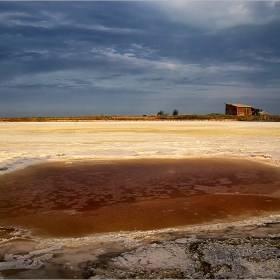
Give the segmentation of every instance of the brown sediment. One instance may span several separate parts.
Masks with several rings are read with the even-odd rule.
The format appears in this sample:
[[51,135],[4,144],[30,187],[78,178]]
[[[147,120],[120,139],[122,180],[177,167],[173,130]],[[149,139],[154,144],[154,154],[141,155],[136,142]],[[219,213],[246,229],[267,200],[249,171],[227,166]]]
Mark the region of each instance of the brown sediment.
[[28,167],[22,170],[6,174],[0,177],[0,222],[3,227],[13,226],[32,230],[40,236],[51,237],[79,237],[95,233],[135,230],[144,230],[183,226],[230,219],[242,216],[260,216],[267,212],[280,211],[280,173],[279,168],[253,162],[248,160],[226,159],[207,159],[179,159],[165,160],[155,159],[125,160],[106,162],[74,162],[70,164],[63,162],[42,164]]

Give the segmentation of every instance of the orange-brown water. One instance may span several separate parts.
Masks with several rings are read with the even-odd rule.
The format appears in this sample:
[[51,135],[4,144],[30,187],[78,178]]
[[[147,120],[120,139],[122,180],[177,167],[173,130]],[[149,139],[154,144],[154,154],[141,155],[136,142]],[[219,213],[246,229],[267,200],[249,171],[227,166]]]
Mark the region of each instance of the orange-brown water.
[[8,228],[10,226],[28,229],[41,236],[72,237],[78,237],[96,233],[125,230],[144,230],[188,225],[214,221],[224,220],[242,215],[257,216],[267,211],[280,211],[280,172],[279,168],[245,160],[229,159],[184,159],[171,160],[148,159],[144,160],[128,160],[105,162],[48,163],[28,167],[22,170],[0,176],[0,226]]

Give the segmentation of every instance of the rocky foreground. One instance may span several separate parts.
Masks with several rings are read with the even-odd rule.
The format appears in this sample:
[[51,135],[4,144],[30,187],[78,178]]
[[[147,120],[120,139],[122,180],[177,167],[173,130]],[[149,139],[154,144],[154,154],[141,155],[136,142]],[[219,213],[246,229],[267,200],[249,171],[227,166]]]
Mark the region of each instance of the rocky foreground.
[[155,242],[114,256],[110,255],[106,255],[100,256],[99,261],[88,265],[85,269],[86,276],[91,279],[100,278],[115,278],[119,279],[134,278],[148,279],[165,278],[174,278],[178,279],[193,278],[197,279],[206,278],[216,279],[225,278],[269,278],[280,279],[280,237],[260,238],[240,238],[218,239],[197,239],[195,235],[177,239],[171,241]]
[[0,261],[0,279],[83,279],[87,278],[96,279],[153,279],[157,278],[166,279],[219,279],[223,278],[238,279],[256,278],[261,279],[280,279],[280,215],[272,215],[268,217],[261,217],[249,220],[233,222],[226,224],[204,225],[178,229],[167,229],[147,231],[124,232],[116,234],[99,235],[80,239],[73,238],[47,239],[35,242],[31,240],[18,243],[16,238],[13,243],[7,243],[0,246],[0,256],[2,254]]

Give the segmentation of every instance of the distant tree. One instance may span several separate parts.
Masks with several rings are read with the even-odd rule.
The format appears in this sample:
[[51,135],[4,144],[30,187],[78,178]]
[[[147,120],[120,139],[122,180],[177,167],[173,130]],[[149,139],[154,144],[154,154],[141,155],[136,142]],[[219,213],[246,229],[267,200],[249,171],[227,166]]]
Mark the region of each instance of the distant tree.
[[164,112],[165,111],[161,110],[157,113],[157,116],[163,116],[164,114]]
[[176,109],[174,109],[172,114],[173,116],[177,116],[178,114],[178,110]]
[[262,111],[262,109],[252,108],[252,113],[250,114],[254,115],[259,116],[261,111]]

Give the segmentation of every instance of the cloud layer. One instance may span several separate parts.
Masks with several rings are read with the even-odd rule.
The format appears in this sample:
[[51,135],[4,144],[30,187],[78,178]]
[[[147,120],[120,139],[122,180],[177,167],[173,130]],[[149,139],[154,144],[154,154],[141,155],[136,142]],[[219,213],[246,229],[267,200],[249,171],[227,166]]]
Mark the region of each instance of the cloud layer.
[[132,115],[153,114],[161,110],[171,113],[175,107],[182,113],[207,113],[224,111],[224,102],[248,103],[254,106],[268,110],[272,114],[279,114],[280,62],[280,2],[251,2],[174,1],[170,2],[0,2],[0,115],[55,115],[124,114]]

